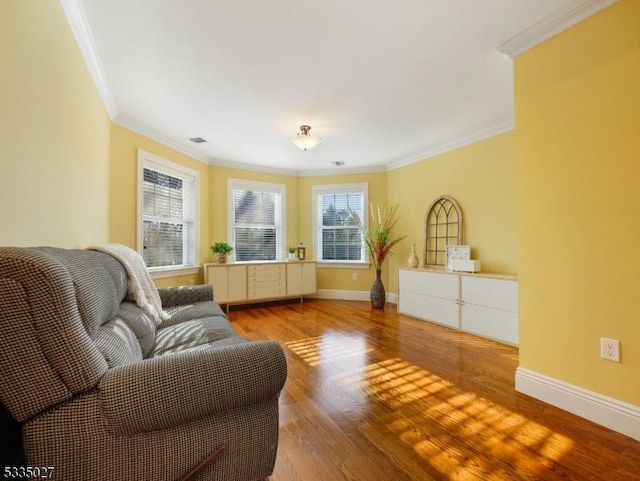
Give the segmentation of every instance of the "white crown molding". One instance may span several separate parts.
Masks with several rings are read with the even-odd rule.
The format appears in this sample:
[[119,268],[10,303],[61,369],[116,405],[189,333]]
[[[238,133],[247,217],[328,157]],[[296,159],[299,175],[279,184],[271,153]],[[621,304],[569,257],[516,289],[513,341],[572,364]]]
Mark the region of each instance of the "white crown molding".
[[619,0],[574,0],[574,1],[512,38],[503,43],[497,47],[497,51],[513,58],[556,35],[617,2]]
[[300,171],[289,169],[278,168],[238,162],[215,159],[189,148],[181,143],[176,141],[122,116],[119,116],[111,120],[116,124],[172,149],[189,156],[205,164],[221,167],[248,171],[299,177],[323,175],[343,175],[357,173],[363,173],[384,172],[386,168],[379,166],[375,166],[358,169],[340,169],[339,172],[333,169],[306,171]]
[[299,172],[295,170],[271,167],[232,161],[227,161],[215,159],[211,159],[209,163],[211,165],[256,172],[284,175],[293,176],[298,176]]
[[116,124],[193,158],[206,164],[216,166],[248,171],[292,176],[297,177],[328,176],[335,176],[355,174],[382,173],[424,160],[429,158],[479,141],[514,129],[514,122],[511,120],[490,128],[475,133],[455,141],[444,144],[425,152],[413,156],[407,159],[387,164],[383,166],[371,166],[359,168],[339,168],[302,171],[270,167],[238,162],[215,159],[189,148],[178,142],[121,116],[117,117],[111,120]]
[[513,118],[507,121],[471,134],[451,142],[444,143],[431,149],[402,160],[391,162],[386,165],[386,170],[389,171],[415,163],[471,144],[512,130],[516,127]]
[[114,123],[181,153],[189,156],[200,162],[210,165],[257,172],[294,176],[298,176],[299,172],[295,170],[282,169],[232,161],[227,161],[215,159],[208,156],[188,147],[181,143],[156,132],[129,119],[119,116],[113,120]]
[[353,174],[360,174],[375,173],[386,172],[387,168],[383,165],[376,166],[370,166],[358,168],[335,167],[330,169],[324,169],[300,171],[298,173],[298,177],[327,176],[335,176]]
[[589,420],[632,438],[640,441],[640,407],[629,404],[529,370],[524,368],[518,367],[516,371],[515,382],[516,391],[522,393]]
[[121,126],[202,162],[210,165],[241,170],[298,177],[331,176],[337,176],[355,174],[383,173],[436,156],[499,134],[513,130],[515,125],[513,119],[498,125],[475,133],[452,142],[442,144],[433,149],[413,156],[407,159],[390,163],[385,165],[371,166],[356,168],[342,168],[322,169],[299,171],[224,160],[214,159],[194,150],[190,149],[182,144],[123,117],[119,116],[112,121]]
[[211,159],[201,153],[187,147],[180,143],[131,120],[120,116],[118,116],[112,119],[113,123],[139,134],[147,138],[179,152],[189,156],[203,163],[207,164],[211,164]]
[[83,8],[79,0],[60,0],[60,3],[83,56],[86,65],[90,73],[109,116],[113,120],[117,115],[117,109],[101,64],[89,25]]

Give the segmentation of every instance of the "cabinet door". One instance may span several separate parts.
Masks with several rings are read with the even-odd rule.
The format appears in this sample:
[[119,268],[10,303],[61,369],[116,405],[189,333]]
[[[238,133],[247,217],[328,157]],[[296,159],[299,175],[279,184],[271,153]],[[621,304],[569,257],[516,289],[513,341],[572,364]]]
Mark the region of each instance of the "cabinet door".
[[455,328],[459,328],[459,306],[456,300],[445,299],[418,294],[406,291],[402,291],[399,298],[399,312],[421,319],[444,325]]
[[228,290],[227,267],[218,265],[210,265],[206,267],[206,276],[207,282],[213,286],[214,296],[215,301],[219,303],[224,303],[228,302],[229,294]]
[[302,295],[302,268],[303,264],[297,263],[287,264],[287,295]]
[[399,290],[406,292],[453,300],[457,300],[459,292],[459,276],[454,274],[438,273],[434,273],[415,270],[401,270],[399,272]]
[[417,270],[407,270],[399,269],[399,303],[398,308],[399,312],[421,319],[459,329],[459,276],[450,274],[428,272]]
[[518,312],[518,284],[516,280],[508,279],[485,278],[468,276],[461,276],[461,283],[462,299],[465,304],[471,304],[514,312]]
[[227,266],[228,286],[228,301],[230,302],[247,300],[247,273],[246,266],[242,265],[231,265]]
[[516,345],[519,343],[519,336],[518,313],[469,304],[463,304],[461,311],[462,314],[461,329],[465,331]]
[[315,293],[317,289],[316,278],[316,271],[317,264],[314,262],[311,262],[302,264],[302,294],[311,294]]
[[316,292],[316,262],[305,262],[303,263],[293,263],[287,264],[287,295],[295,296],[296,295],[312,294]]
[[468,276],[461,276],[461,295],[462,299],[461,318],[461,329],[466,331],[513,344],[519,344],[518,296],[518,284],[516,280],[506,279],[484,278]]

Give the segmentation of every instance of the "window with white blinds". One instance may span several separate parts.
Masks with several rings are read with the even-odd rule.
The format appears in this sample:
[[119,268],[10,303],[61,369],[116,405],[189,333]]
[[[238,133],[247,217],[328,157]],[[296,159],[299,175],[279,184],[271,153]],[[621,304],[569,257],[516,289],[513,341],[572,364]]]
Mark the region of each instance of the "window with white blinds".
[[198,173],[181,165],[158,157],[143,151],[139,151],[138,159],[139,163],[138,249],[149,268],[163,268],[192,266],[196,265],[197,239],[197,219]]
[[315,242],[317,251],[316,256],[319,262],[352,264],[367,262],[367,254],[363,244],[362,235],[351,215],[350,211],[358,215],[367,224],[367,183],[360,184],[348,184],[313,186],[314,208],[314,223],[316,227]]
[[256,261],[281,260],[284,252],[284,207],[285,185],[229,179],[229,202],[230,210],[229,215],[231,242],[234,247],[233,255],[236,261]]

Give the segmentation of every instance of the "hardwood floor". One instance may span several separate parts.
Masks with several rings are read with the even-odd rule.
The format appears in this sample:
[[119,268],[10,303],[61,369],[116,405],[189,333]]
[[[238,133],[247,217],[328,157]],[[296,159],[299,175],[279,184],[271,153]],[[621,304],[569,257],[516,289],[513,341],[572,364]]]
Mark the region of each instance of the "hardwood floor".
[[276,467],[270,481],[495,480],[640,480],[640,442],[515,392],[514,375],[518,362],[518,349],[397,314],[393,304],[382,310],[372,310],[368,302],[324,300],[305,300],[305,304],[285,303],[231,309],[230,319],[239,333],[250,339],[275,339],[284,346],[288,362],[288,379],[281,397],[280,438]]

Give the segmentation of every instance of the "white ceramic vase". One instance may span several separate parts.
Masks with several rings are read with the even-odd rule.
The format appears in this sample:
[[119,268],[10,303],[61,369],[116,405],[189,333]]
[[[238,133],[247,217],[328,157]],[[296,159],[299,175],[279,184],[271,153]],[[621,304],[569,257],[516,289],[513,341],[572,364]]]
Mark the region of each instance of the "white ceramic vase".
[[412,244],[411,251],[410,255],[408,259],[408,266],[412,268],[417,268],[419,265],[420,261],[416,253],[415,248],[415,244]]

